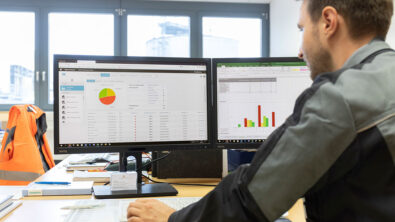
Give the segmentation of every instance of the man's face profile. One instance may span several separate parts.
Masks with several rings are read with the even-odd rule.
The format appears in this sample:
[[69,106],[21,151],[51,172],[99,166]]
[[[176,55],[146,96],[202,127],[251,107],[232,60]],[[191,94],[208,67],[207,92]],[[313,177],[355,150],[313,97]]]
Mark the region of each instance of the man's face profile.
[[320,33],[319,26],[320,20],[316,22],[313,22],[311,16],[308,11],[308,0],[304,0],[301,7],[301,11],[299,20],[298,25],[299,29],[303,32],[301,51],[302,51],[303,57],[309,67],[311,71],[311,78],[314,80],[317,75],[324,72],[330,71],[332,68],[332,59],[330,54],[327,50],[323,48],[322,43],[323,40],[320,37]]

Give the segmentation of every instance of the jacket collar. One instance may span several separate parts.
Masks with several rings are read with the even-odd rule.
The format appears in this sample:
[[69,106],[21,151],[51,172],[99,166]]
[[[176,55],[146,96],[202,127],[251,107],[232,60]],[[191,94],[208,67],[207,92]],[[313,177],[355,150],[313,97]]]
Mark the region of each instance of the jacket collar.
[[360,63],[367,57],[377,51],[382,49],[389,48],[391,47],[385,42],[382,39],[376,38],[372,40],[372,41],[358,49],[353,54],[345,63],[342,68],[349,68]]

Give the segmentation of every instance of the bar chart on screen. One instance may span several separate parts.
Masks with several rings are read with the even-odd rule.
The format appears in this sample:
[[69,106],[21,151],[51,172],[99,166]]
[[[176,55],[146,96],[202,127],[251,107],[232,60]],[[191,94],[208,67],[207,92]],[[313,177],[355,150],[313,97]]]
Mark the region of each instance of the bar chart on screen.
[[[251,139],[262,139],[262,137],[270,135],[277,127],[279,122],[283,122],[289,113],[282,112],[281,105],[283,104],[270,103],[266,103],[266,105],[257,105],[260,103],[252,102],[243,102],[239,103],[230,103],[221,107],[222,111],[223,117],[219,117],[222,119],[222,130],[227,129],[229,136],[237,135],[240,140],[247,138]],[[225,132],[222,136],[226,136]],[[227,119],[225,122],[225,118]]]
[[[252,121],[254,120],[249,120],[248,118],[244,118],[244,122],[243,124],[239,123],[237,126],[239,127],[237,128],[248,127],[269,127],[269,117],[264,115],[262,115],[262,110],[261,105],[258,105],[257,114],[257,120],[258,124],[255,124],[257,123]],[[275,112],[271,112],[271,124],[270,126],[274,127],[276,126],[275,121]]]
[[309,70],[297,63],[288,64],[286,63],[272,64],[248,63],[243,64],[239,63],[219,65],[217,76],[217,84],[218,134],[218,140],[260,140],[265,139],[278,127],[285,122],[288,116],[292,114],[293,107],[298,95],[312,83],[309,77]]

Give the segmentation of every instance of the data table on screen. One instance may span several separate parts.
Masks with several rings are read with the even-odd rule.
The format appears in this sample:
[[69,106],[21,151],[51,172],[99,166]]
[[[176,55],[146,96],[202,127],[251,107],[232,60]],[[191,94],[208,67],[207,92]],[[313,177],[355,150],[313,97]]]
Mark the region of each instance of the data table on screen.
[[296,99],[298,95],[311,85],[310,72],[304,63],[279,62],[275,63],[260,63],[222,63],[217,64],[217,101],[218,133],[218,140],[259,140],[266,139],[276,128],[282,124],[291,113]]

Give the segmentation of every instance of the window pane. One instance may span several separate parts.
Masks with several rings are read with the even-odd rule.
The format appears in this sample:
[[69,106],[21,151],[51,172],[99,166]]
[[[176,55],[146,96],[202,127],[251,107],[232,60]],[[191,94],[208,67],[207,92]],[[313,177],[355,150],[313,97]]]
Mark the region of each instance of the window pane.
[[174,57],[190,57],[190,17],[174,16],[142,16],[128,15],[128,56],[151,56]]
[[34,103],[34,71],[35,61],[34,57],[35,49],[35,14],[32,12],[0,12],[0,94],[0,104],[11,104]]
[[261,32],[262,26],[261,19],[247,18],[232,18],[210,17],[203,17],[203,56],[208,58],[223,57],[261,57]]
[[49,13],[49,65],[50,69],[49,82],[49,103],[53,104],[53,54],[66,54],[89,55],[114,55],[114,18],[113,14],[93,14],[71,13]]

